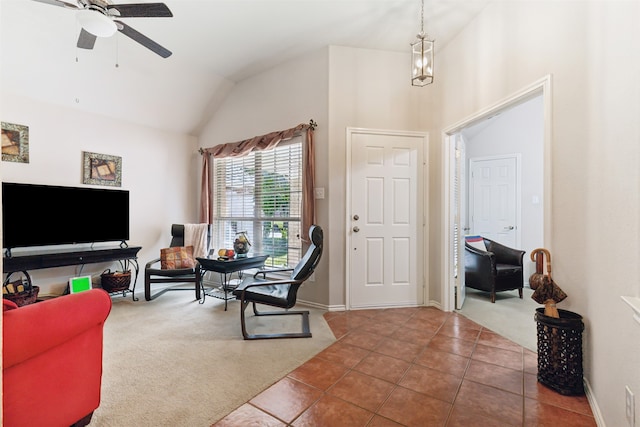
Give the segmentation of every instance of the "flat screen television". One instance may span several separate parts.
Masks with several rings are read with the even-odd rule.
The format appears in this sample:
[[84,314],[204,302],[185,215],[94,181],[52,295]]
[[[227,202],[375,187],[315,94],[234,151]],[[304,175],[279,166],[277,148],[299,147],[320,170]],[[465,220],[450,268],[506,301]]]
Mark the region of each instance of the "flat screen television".
[[125,243],[129,238],[129,191],[83,187],[72,187],[2,182],[2,211],[3,247],[7,249],[27,247],[116,241]]

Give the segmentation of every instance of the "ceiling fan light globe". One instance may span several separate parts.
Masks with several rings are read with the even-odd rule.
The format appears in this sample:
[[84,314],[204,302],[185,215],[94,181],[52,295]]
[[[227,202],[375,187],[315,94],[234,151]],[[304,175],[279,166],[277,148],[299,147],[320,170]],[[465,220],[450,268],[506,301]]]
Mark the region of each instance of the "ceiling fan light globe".
[[90,10],[81,10],[77,12],[77,19],[82,27],[83,28],[90,33],[98,37],[111,37],[117,30],[116,23],[110,18],[96,11]]

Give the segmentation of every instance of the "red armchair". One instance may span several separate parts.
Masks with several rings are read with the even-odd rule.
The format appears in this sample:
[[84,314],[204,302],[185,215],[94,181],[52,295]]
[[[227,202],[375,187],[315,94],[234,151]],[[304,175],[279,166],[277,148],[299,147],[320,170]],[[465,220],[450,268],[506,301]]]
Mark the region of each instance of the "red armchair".
[[99,406],[102,374],[103,328],[105,321],[111,310],[111,299],[103,289],[93,289],[82,293],[67,295],[37,303],[19,307],[8,301],[3,301],[3,421],[4,427],[19,426],[83,426],[89,423],[94,410]]

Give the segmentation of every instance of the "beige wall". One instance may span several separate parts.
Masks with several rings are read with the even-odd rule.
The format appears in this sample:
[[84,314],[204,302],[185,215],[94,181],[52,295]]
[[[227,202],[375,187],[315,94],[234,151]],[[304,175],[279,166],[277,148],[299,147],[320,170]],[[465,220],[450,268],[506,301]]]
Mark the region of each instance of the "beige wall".
[[316,284],[308,284],[301,288],[300,299],[333,309],[345,308],[345,216],[346,130],[348,126],[381,129],[420,130],[418,125],[420,113],[419,93],[409,86],[409,54],[336,47],[332,46],[280,65],[265,73],[238,83],[220,108],[205,127],[199,143],[204,147],[235,141],[277,130],[288,128],[312,118],[319,124],[316,133],[316,187],[325,187],[325,199],[317,201],[317,222],[325,229],[325,253],[315,276]]
[[[141,272],[135,291],[142,291],[144,284],[144,263],[159,256],[160,248],[168,246],[170,239],[170,225],[174,222],[193,222],[197,220],[197,194],[193,190],[193,183],[198,175],[199,161],[195,138],[161,131],[67,108],[45,104],[28,98],[3,93],[1,99],[3,121],[29,126],[29,163],[0,162],[0,173],[3,181],[70,186],[82,186],[82,151],[122,156],[122,189],[130,190],[130,246],[143,246],[139,256]],[[62,294],[69,278],[78,274],[76,267],[63,267],[30,272],[34,283],[40,286],[40,294]],[[117,264],[91,264],[85,266],[81,273],[97,276],[106,268],[116,268]],[[41,212],[28,213],[36,221],[50,209],[65,209],[65,206],[56,206],[55,201],[43,201]],[[95,206],[94,209],[116,209],[117,207]],[[16,255],[29,249],[22,248],[13,251]]]
[[[639,296],[640,214],[640,176],[638,165],[640,158],[640,33],[638,29],[640,3],[628,1],[593,2],[538,2],[498,2],[487,7],[479,17],[437,55],[436,82],[430,89],[440,113],[427,125],[432,129],[432,154],[435,159],[442,156],[440,131],[506,98],[547,75],[552,75],[552,207],[551,240],[544,243],[552,252],[554,279],[569,296],[559,307],[582,314],[586,328],[583,339],[585,373],[605,422],[610,426],[625,426],[624,387],[628,384],[637,395],[640,391],[640,326],[632,320],[632,312],[620,299],[621,295]],[[443,181],[442,172],[433,173],[432,199],[438,200]],[[442,271],[432,267],[431,289],[438,288]],[[432,205],[432,229],[439,228],[438,206]],[[432,252],[442,244],[432,238]]]
[[[224,143],[237,141],[279,130],[287,129],[302,123],[308,123],[312,118],[318,125],[315,134],[316,160],[316,187],[328,188],[328,134],[327,103],[328,81],[327,74],[328,54],[327,49],[322,49],[292,61],[280,65],[266,72],[238,83],[231,91],[221,106],[205,126],[199,140],[200,147],[209,147]],[[316,271],[314,282],[309,282],[302,287],[299,295],[300,299],[324,305],[328,302],[328,280],[329,264],[335,255],[325,250],[323,257]],[[330,190],[325,192],[327,198],[317,201],[316,221],[325,230],[325,244],[329,243],[333,237],[328,219],[329,198],[331,194]]]

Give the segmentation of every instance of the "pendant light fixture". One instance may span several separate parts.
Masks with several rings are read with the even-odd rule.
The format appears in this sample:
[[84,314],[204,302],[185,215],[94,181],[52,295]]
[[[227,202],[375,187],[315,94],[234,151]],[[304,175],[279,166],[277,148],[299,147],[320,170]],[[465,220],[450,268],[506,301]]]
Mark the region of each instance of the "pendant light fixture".
[[420,31],[417,35],[417,40],[411,44],[412,51],[411,58],[411,65],[412,69],[411,82],[412,86],[424,86],[433,83],[434,40],[429,39],[428,35],[424,31],[424,0],[421,0],[421,26]]

